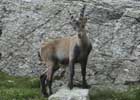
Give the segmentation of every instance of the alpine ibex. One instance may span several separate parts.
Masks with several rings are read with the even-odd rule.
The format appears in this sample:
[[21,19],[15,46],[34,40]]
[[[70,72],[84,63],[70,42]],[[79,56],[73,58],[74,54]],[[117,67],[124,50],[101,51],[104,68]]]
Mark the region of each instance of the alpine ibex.
[[[87,18],[84,14],[85,8],[86,7],[85,4],[81,10],[80,17],[76,20],[70,13],[71,19],[71,23],[75,31],[76,29],[77,33],[77,34],[72,36],[56,39],[55,40],[50,42],[43,42],[39,53],[40,60],[47,66],[48,70],[43,73],[40,77],[41,89],[43,96],[48,96],[52,94],[52,90],[51,88],[53,75],[54,73],[59,67],[58,65],[61,64],[68,65],[70,73],[68,86],[71,90],[73,88],[73,84],[74,68],[75,63],[80,63],[81,65],[81,69],[83,82],[82,83],[82,87],[85,88],[87,87],[86,76],[86,66],[88,58],[88,56],[92,48],[92,46],[86,33],[85,27],[87,22]],[[49,95],[46,91],[46,86],[47,86],[49,90]]]

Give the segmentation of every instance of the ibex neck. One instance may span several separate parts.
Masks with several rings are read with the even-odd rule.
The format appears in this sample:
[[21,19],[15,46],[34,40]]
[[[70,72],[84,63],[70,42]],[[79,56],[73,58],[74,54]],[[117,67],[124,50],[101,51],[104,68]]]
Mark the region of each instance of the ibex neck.
[[86,35],[86,30],[82,30],[80,31],[79,32],[79,33],[81,37],[85,37]]
[[86,33],[86,31],[81,31],[83,32],[79,32],[80,36],[79,38],[80,38],[82,44],[84,45],[88,44],[88,37]]

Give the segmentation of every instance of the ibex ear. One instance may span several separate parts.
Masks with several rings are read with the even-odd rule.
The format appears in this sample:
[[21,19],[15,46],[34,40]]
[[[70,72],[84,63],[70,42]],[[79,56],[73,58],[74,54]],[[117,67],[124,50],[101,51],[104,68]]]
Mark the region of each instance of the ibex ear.
[[68,11],[70,18],[71,18],[70,23],[75,31],[76,29],[77,31],[77,27],[79,26],[79,21],[74,18],[74,16],[69,12],[71,11]]

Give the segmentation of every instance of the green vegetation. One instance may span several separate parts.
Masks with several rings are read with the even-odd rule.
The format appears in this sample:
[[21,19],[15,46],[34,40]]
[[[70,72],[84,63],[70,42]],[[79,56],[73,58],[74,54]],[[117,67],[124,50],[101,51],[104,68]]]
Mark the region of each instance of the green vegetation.
[[[39,84],[39,79],[35,77],[21,77],[11,76],[2,72],[0,72],[0,100],[46,100],[46,98],[41,97],[40,93]],[[96,92],[92,93],[90,90],[90,100],[140,100],[140,87],[138,86],[132,86],[134,87],[130,87],[130,89],[128,91],[124,92],[116,92],[112,90],[106,89],[100,90],[96,90]]]
[[0,100],[46,100],[46,98],[41,97],[40,93],[39,84],[39,79],[34,77],[21,77],[11,76],[2,72],[0,72]]
[[90,93],[90,100],[140,100],[140,87],[139,89],[137,85],[136,87],[130,87],[130,89],[128,91],[124,92],[118,92],[120,91],[116,92],[113,90],[108,89],[98,90],[95,92],[94,93]]

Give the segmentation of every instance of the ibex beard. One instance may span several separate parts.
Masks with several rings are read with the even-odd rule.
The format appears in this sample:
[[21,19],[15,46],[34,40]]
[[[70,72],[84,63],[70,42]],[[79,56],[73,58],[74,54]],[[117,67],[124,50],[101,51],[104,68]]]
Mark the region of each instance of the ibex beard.
[[[71,23],[73,27],[77,32],[79,34],[73,35],[75,36],[64,37],[59,39],[55,39],[55,40],[50,42],[46,42],[42,43],[42,45],[40,49],[39,56],[42,63],[46,64],[47,68],[47,69],[40,77],[41,91],[43,95],[43,96],[47,97],[52,94],[52,89],[51,89],[53,77],[53,75],[55,72],[55,71],[59,69],[59,64],[61,64],[68,65],[69,67],[70,74],[69,75],[69,81],[68,86],[71,90],[73,87],[73,82],[74,70],[74,66],[76,63],[80,63],[81,67],[82,79],[82,86],[83,88],[87,88],[86,75],[86,68],[88,57],[89,54],[92,48],[91,42],[90,41],[86,33],[85,26],[87,22],[87,18],[84,16],[85,4],[81,11],[80,16],[81,17],[77,20],[76,21],[72,15],[71,18],[72,22]],[[49,93],[46,90],[46,86],[48,87]]]

